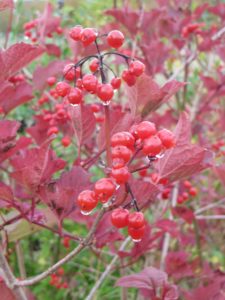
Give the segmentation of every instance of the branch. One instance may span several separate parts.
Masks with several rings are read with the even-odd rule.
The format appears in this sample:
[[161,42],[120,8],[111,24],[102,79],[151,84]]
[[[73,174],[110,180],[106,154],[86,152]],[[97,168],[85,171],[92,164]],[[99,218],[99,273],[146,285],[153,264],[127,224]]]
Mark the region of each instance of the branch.
[[[162,248],[162,252],[160,264],[160,269],[163,270],[164,270],[165,266],[165,261],[169,248],[170,241],[170,237],[169,233],[166,233],[164,239],[163,245]],[[174,207],[175,207],[177,202],[178,192],[179,187],[178,183],[176,183],[173,189],[172,196],[172,201],[171,206]],[[170,213],[169,219],[172,220],[173,218],[172,213]]]
[[[86,296],[86,300],[92,300],[97,290],[101,285],[105,279],[109,274],[111,271],[113,266],[117,261],[119,259],[119,255],[116,255],[111,261],[109,265],[107,266],[105,270],[102,274],[98,280],[92,288],[87,297]],[[124,241],[119,249],[119,251],[123,251],[130,240],[130,237],[127,237]]]
[[14,276],[4,255],[3,253],[3,249],[0,249],[0,265],[1,275],[9,289],[11,289],[14,295],[16,300],[27,300],[26,294],[25,293],[22,287],[16,286],[15,287],[14,282],[17,280]]
[[29,286],[39,282],[47,277],[51,274],[55,272],[58,268],[64,264],[69,261],[78,254],[86,247],[90,244],[92,240],[97,227],[101,219],[105,212],[106,211],[104,207],[102,207],[89,233],[82,243],[79,245],[72,251],[62,259],[42,273],[32,278],[25,280],[21,281],[17,280],[14,281],[14,286]]

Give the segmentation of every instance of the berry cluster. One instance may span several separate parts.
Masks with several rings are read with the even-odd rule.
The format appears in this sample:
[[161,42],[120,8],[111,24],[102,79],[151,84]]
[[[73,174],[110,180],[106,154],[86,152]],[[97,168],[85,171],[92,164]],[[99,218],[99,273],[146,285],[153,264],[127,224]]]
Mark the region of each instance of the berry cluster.
[[[99,49],[98,39],[106,37],[109,47],[118,48],[123,45],[124,37],[120,31],[114,30],[105,35],[99,35],[93,28],[82,28],[80,25],[75,27],[70,30],[70,36],[74,41],[79,41],[86,47],[94,43],[97,50],[97,54],[88,56],[80,60],[75,64],[67,64],[63,70],[64,80],[57,83],[55,90],[60,97],[67,97],[67,100],[73,105],[77,105],[81,103],[86,92],[87,93],[96,95],[104,105],[108,105],[113,97],[114,95],[114,91],[120,88],[121,84],[121,78],[116,75],[112,68],[107,65],[105,61],[105,58],[111,55],[116,55],[122,57],[126,62],[128,66],[128,69],[123,71],[122,75],[122,79],[130,86],[134,85],[137,78],[143,74],[145,70],[145,65],[141,62],[118,52],[106,52],[102,54]],[[82,74],[82,68],[85,63],[89,63],[89,69],[91,73]],[[110,71],[114,77],[109,77],[106,72]],[[98,76],[101,79],[100,83]]]
[[182,28],[182,32],[181,34],[183,38],[187,38],[192,34],[198,34],[202,32],[201,28],[205,26],[205,24],[203,23],[192,23],[187,25]]
[[[194,187],[193,186],[190,181],[186,180],[185,180],[181,186],[177,200],[177,203],[180,204],[186,203],[191,197],[195,197],[198,193],[198,190]],[[171,194],[172,187],[168,187],[164,189],[161,196],[162,198],[162,199],[166,200],[170,198],[170,194]]]
[[[25,37],[30,39],[32,41],[30,42],[36,43],[38,39],[40,36],[39,30],[38,26],[40,21],[38,20],[40,19],[37,19],[30,21],[24,24],[23,28],[24,30],[24,35]],[[47,35],[48,38],[52,38],[54,34],[61,35],[62,35],[63,31],[63,28],[59,26],[58,26],[54,28],[52,26],[51,31],[48,32]]]
[[146,228],[144,216],[142,212],[135,212],[131,213],[126,209],[119,207],[112,212],[111,217],[111,221],[114,226],[119,229],[126,227],[128,227],[128,234],[130,235],[134,242],[140,242],[143,237],[145,232],[145,228]]
[[51,285],[58,289],[67,289],[69,287],[68,283],[63,280],[64,270],[63,268],[59,268],[56,273],[54,273],[51,275],[50,284]]

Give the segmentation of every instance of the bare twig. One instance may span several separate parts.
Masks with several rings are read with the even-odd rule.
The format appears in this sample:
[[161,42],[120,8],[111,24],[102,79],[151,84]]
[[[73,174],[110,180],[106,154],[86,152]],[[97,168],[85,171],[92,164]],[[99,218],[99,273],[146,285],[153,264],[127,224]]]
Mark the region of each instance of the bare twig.
[[[87,297],[86,296],[86,300],[92,300],[96,292],[103,282],[108,275],[111,271],[113,266],[117,261],[119,259],[119,255],[116,255],[111,261],[109,265],[107,266],[105,270],[102,274],[98,280],[92,288]],[[124,250],[126,246],[129,242],[130,241],[130,237],[127,237],[122,244],[119,250],[120,251]]]
[[5,257],[3,253],[3,249],[0,249],[0,267],[1,275],[3,278],[7,286],[11,289],[15,296],[15,299],[18,300],[27,300],[27,298],[25,293],[22,287],[16,286],[14,286],[14,281],[15,283],[16,279],[13,274]]
[[214,41],[220,38],[225,32],[225,27],[224,27],[222,28],[218,31],[218,32],[213,35],[211,39],[213,40],[211,41]]
[[101,219],[105,212],[105,208],[103,207],[100,211],[89,233],[82,243],[78,245],[78,246],[62,259],[42,273],[32,278],[25,280],[20,281],[16,280],[14,283],[14,286],[29,286],[39,282],[40,281],[47,277],[54,272],[61,266],[72,259],[74,257],[90,244],[92,240],[97,227]]
[[[169,249],[170,239],[170,235],[167,233],[166,233],[164,238],[164,242],[163,242],[161,258],[160,265],[160,269],[164,270],[165,266],[165,260]],[[178,194],[179,187],[178,183],[176,183],[173,189],[172,196],[172,201],[171,206],[174,207],[176,206]],[[172,213],[170,213],[170,215],[169,219],[172,220],[173,218]]]
[[19,268],[20,276],[21,279],[25,279],[26,277],[26,273],[24,261],[24,257],[20,241],[17,241],[16,244],[16,252],[18,264]]

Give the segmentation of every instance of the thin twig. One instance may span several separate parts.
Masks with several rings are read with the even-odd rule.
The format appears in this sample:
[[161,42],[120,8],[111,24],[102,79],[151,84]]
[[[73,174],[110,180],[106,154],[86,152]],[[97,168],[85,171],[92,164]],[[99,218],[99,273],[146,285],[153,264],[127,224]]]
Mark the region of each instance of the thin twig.
[[[86,296],[86,300],[92,300],[96,292],[108,275],[111,271],[113,266],[117,261],[119,259],[119,255],[116,255],[111,261],[109,265],[107,266],[105,270],[102,274],[98,280],[92,288],[87,297]],[[123,251],[130,240],[130,237],[129,237],[125,239],[120,248],[119,251]]]

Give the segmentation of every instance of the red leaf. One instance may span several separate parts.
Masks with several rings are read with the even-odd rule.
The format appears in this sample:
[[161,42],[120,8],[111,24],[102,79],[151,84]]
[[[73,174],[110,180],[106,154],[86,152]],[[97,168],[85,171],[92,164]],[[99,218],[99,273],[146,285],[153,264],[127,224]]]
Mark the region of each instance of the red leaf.
[[21,42],[23,43],[16,43],[6,50],[4,50],[0,51],[0,71],[1,69],[0,77],[0,81],[6,79],[10,77],[27,65],[45,51],[43,47],[31,45]]
[[168,284],[168,278],[166,273],[157,269],[153,267],[148,267],[141,271],[142,272],[136,274],[123,277],[118,280],[116,284],[117,286],[130,287],[134,287],[138,288],[143,292],[146,297],[156,297],[156,292],[158,288],[164,289],[163,290],[164,298],[163,296],[162,300],[175,300],[179,298],[178,292],[176,286]]
[[195,216],[192,210],[184,206],[179,206],[172,208],[172,213],[173,215],[181,218],[184,219],[187,223],[191,224],[195,218]]
[[186,252],[182,251],[178,251],[174,252],[170,252],[167,254],[166,261],[166,272],[167,272],[169,276],[173,276],[173,278],[178,279],[178,280],[188,276],[193,276],[193,272],[191,266],[191,265],[188,261],[188,255]]
[[177,226],[177,223],[174,221],[168,219],[164,219],[162,220],[158,220],[155,225],[155,226],[163,231],[163,232],[167,232],[171,234],[171,236],[176,237],[178,237],[179,233]]
[[65,61],[56,60],[51,62],[46,66],[45,67],[39,66],[36,68],[33,74],[33,78],[34,88],[38,90],[42,90],[44,89],[46,85],[46,81],[48,77],[55,76],[62,74],[62,71],[65,64]]
[[184,84],[175,80],[167,83],[161,88],[152,78],[146,75],[142,75],[141,77],[133,87],[126,87],[128,99],[128,103],[130,107],[131,111],[133,115],[141,114],[143,117],[147,116],[150,112],[154,111],[161,105],[169,100]]
[[0,3],[0,11],[2,11],[8,8],[12,9],[14,7],[13,0],[1,0]]
[[44,186],[40,190],[40,195],[43,201],[51,207],[53,211],[57,214],[58,217],[63,218],[71,213],[76,207],[76,200],[78,195],[81,191],[90,187],[90,174],[78,166],[74,166],[70,171],[62,173],[61,177],[57,180]]
[[44,116],[42,115],[38,115],[34,116],[35,121],[35,125],[28,128],[25,130],[35,139],[36,143],[40,145],[44,143],[48,137],[47,136],[47,132],[49,128],[49,123],[44,120]]
[[4,83],[0,85],[0,105],[3,109],[6,114],[16,107],[27,102],[33,98],[32,90],[32,86],[29,84],[25,82],[20,83],[15,86],[12,84],[4,82]]
[[16,300],[16,299],[11,290],[6,286],[5,282],[1,279],[0,286],[0,291],[1,299],[4,300],[2,299],[7,300]]
[[47,51],[48,55],[52,55],[58,57],[62,56],[61,55],[61,51],[60,47],[56,46],[58,45],[52,44],[45,44],[46,49],[46,53]]
[[28,149],[25,150],[16,157],[11,160],[11,163],[14,169],[11,175],[16,181],[19,184],[23,187],[29,192],[36,192],[39,186],[49,181],[54,173],[59,170],[65,167],[65,162],[62,160],[57,158],[53,151],[50,148],[50,142],[47,142],[38,148]]
[[212,166],[212,162],[213,158],[212,152],[206,149],[196,145],[190,144],[191,130],[191,124],[186,113],[182,113],[178,123],[175,131],[176,141],[176,146],[170,150],[165,153],[164,157],[161,158],[156,165],[160,178],[166,178],[171,181],[181,180],[205,169]]
[[88,106],[71,106],[70,104],[69,109],[72,121],[72,126],[77,139],[78,144],[78,148],[79,147],[86,142],[87,142],[93,133],[95,129],[96,123],[94,115],[90,107]]
[[214,168],[215,172],[221,181],[224,186],[225,186],[225,164],[219,166],[217,166]]

